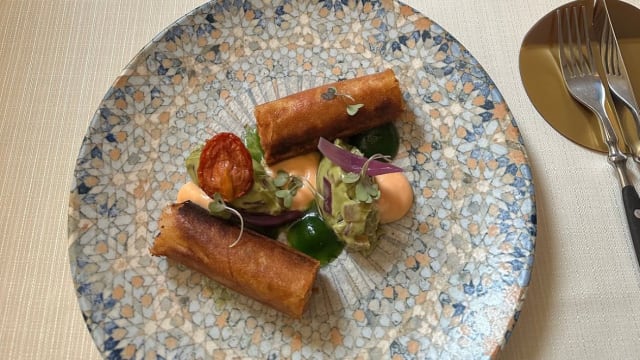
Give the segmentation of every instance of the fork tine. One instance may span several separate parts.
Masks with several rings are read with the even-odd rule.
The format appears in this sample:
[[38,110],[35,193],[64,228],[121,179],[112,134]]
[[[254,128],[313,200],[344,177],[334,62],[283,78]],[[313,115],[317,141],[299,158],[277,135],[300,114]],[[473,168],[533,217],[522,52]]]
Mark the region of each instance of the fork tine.
[[605,47],[605,55],[606,57],[603,62],[607,72],[616,75],[620,75],[619,58],[619,54],[615,46],[616,46],[613,33],[609,27],[604,27],[603,32],[603,37],[606,36],[606,40],[604,41]]
[[560,61],[561,66],[566,76],[571,77],[593,73],[595,68],[595,63],[592,52],[588,27],[588,20],[584,6],[565,8],[564,11],[558,9],[556,13],[558,32],[558,38]]
[[563,14],[561,10],[557,8],[556,12],[557,28],[557,34],[559,49],[560,64],[561,70],[565,75],[565,77],[573,77],[573,70],[570,65],[570,61],[567,57],[567,50],[564,42],[563,19],[562,21]]
[[603,62],[602,62],[606,73],[612,73],[613,71],[612,62],[613,58],[613,54],[611,46],[611,34],[609,28],[606,26],[604,26],[602,32],[601,45],[605,48],[601,50]]
[[566,7],[556,11],[558,28],[558,38],[560,65],[566,88],[573,98],[593,112],[600,122],[604,140],[608,147],[609,161],[615,164],[624,162],[626,157],[619,148],[616,132],[608,116],[605,106],[606,99],[605,88],[596,68],[591,41],[590,29],[591,25],[584,5]]
[[584,34],[584,38],[586,49],[588,61],[588,65],[589,67],[588,72],[592,73],[596,71],[595,63],[591,41],[590,36],[590,25],[585,6],[581,5],[580,9],[582,17],[582,29]]
[[611,64],[612,70],[616,75],[620,75],[621,74],[620,67],[620,55],[619,51],[615,48],[617,45],[615,41],[614,34],[609,28],[609,46],[611,57]]
[[[576,7],[565,8],[564,15],[566,24],[567,38],[567,62],[572,71],[572,75],[576,76],[586,74],[590,74],[595,72],[595,61],[589,33],[589,22],[584,4]],[[559,33],[562,33],[561,15],[558,15]]]
[[[565,10],[565,15],[567,34],[567,38],[569,54],[569,63],[572,68],[574,77],[583,74],[582,69],[580,65],[582,58],[580,52],[580,48],[576,46],[576,42],[579,42],[579,33],[574,25],[574,21],[571,17],[575,8],[569,8]],[[574,37],[576,38],[574,41]]]
[[584,56],[582,44],[580,24],[576,7],[570,7],[571,12],[567,8],[567,21],[569,32],[575,31],[575,43],[571,43],[572,38],[570,36],[569,39],[570,43],[572,52],[574,56],[573,60],[578,75],[581,75],[587,73],[585,68]]
[[603,63],[606,73],[610,75],[621,76],[621,69],[620,65],[621,61],[619,50],[617,46],[614,33],[610,26],[603,26],[602,32],[602,36],[600,44],[604,47],[604,50],[601,50]]

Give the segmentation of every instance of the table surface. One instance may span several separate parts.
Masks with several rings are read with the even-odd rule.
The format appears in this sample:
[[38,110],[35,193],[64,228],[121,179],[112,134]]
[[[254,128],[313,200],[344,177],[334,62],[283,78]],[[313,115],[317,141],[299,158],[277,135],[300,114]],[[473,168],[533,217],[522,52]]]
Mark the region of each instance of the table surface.
[[[81,317],[69,268],[67,226],[68,198],[76,156],[89,122],[103,96],[121,70],[152,37],[188,11],[202,4],[203,0],[64,0],[1,0],[0,9],[0,206],[5,212],[0,223],[0,353],[7,359],[94,359],[101,358]],[[518,64],[519,49],[526,32],[541,17],[564,2],[557,0],[538,0],[516,3],[509,0],[413,0],[405,1],[452,33],[480,62],[503,94],[522,132],[534,175],[539,225],[532,278],[520,319],[500,359],[566,359],[637,358],[640,351],[640,278],[627,229],[622,202],[615,174],[603,155],[583,149],[559,136],[538,114],[528,98],[520,80]],[[632,164],[632,179],[640,187],[638,167]],[[628,1],[640,8],[640,0]]]

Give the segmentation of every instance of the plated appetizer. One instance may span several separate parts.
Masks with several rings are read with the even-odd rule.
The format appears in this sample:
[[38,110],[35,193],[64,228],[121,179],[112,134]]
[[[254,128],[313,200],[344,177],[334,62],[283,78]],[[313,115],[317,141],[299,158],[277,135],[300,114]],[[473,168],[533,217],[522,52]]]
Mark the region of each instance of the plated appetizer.
[[398,81],[391,69],[379,73],[325,85],[259,105],[255,108],[256,126],[246,128],[242,137],[229,133],[219,133],[194,150],[185,163],[191,181],[181,188],[175,203],[166,207],[160,220],[160,231],[150,251],[153,255],[164,256],[199,271],[227,287],[297,318],[302,316],[319,268],[338,257],[346,249],[368,253],[376,247],[379,224],[397,221],[408,212],[413,202],[412,189],[402,169],[390,163],[398,151],[399,142],[397,130],[393,123],[405,110]]

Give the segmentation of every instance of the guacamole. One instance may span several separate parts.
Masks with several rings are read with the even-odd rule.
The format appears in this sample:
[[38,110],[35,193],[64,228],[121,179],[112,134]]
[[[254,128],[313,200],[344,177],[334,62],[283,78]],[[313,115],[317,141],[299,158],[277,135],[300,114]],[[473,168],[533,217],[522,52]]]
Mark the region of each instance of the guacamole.
[[[366,252],[374,248],[377,238],[377,230],[379,222],[378,213],[373,201],[368,202],[359,200],[356,195],[357,182],[352,182],[349,178],[356,174],[346,172],[326,157],[321,160],[318,168],[316,184],[318,195],[317,203],[324,220],[334,231],[340,240],[344,242],[348,248]],[[361,156],[359,151],[338,139],[335,144]]]

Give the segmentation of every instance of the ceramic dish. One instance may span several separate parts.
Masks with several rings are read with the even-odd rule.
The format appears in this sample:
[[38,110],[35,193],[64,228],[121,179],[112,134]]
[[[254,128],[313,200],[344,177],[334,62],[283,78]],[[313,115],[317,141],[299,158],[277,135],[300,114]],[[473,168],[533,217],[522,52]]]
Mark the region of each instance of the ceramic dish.
[[[107,92],[89,126],[78,157],[70,199],[70,263],[81,310],[99,351],[107,358],[292,358],[490,358],[503,346],[519,314],[531,273],[536,226],[534,197],[531,173],[519,130],[500,92],[470,53],[440,26],[411,8],[398,2],[280,1],[272,5],[224,1],[205,4],[181,18],[153,39],[131,62]],[[187,177],[183,163],[191,148],[220,130],[241,133],[245,124],[254,122],[252,111],[257,104],[327,82],[388,69],[396,71],[408,107],[407,114],[397,124],[403,142],[397,164],[405,169],[415,191],[415,204],[409,216],[384,228],[381,243],[369,257],[344,252],[336,261],[321,269],[308,310],[302,320],[293,320],[240,295],[231,292],[191,270],[149,255],[161,208],[172,201]]]

